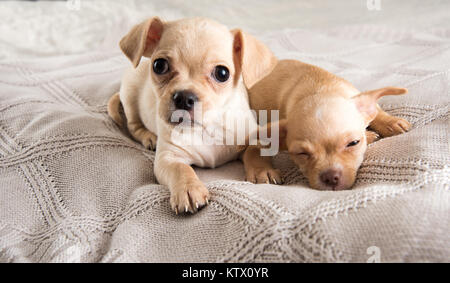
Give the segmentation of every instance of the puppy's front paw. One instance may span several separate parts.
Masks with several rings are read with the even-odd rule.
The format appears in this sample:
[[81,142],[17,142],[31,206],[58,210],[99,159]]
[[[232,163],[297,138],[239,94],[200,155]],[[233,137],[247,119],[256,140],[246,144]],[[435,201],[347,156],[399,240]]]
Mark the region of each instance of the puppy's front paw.
[[180,212],[188,212],[194,213],[200,208],[204,206],[208,203],[210,197],[209,192],[205,186],[199,181],[194,181],[186,184],[181,184],[174,189],[171,194],[170,201],[172,209],[178,214]]
[[366,136],[367,144],[370,144],[376,141],[380,138],[379,136],[376,132],[372,131],[366,131]]
[[392,116],[388,119],[384,121],[381,123],[377,123],[375,130],[383,137],[389,137],[407,132],[411,128],[411,124],[407,121],[404,119]]
[[253,183],[257,184],[261,183],[272,184],[281,184],[284,182],[281,176],[281,171],[277,169],[271,168],[252,168],[247,170],[246,175],[246,180]]

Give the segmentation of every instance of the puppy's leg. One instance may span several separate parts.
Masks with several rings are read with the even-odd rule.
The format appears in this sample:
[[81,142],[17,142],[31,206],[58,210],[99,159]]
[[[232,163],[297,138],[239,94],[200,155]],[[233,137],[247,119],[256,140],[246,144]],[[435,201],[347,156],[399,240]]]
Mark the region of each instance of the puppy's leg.
[[383,137],[388,137],[400,134],[406,132],[411,128],[411,124],[404,119],[390,115],[384,111],[377,105],[378,113],[374,120],[370,123],[369,127],[375,131]]
[[128,129],[130,133],[137,141],[141,142],[144,146],[145,147],[151,150],[155,150],[156,148],[157,136],[147,129],[145,127],[142,123],[141,121],[131,121],[133,120],[127,122]]
[[114,120],[117,125],[122,126],[123,124],[123,120],[120,114],[119,110],[121,102],[120,101],[120,97],[119,93],[115,93],[110,99],[108,102],[107,111],[110,117]]
[[243,161],[246,174],[246,180],[253,183],[265,183],[282,184],[283,181],[280,170],[273,168],[272,163],[272,158],[269,156],[261,156],[259,147],[254,146],[248,146],[244,153],[243,152],[242,161]]
[[[150,131],[146,129],[140,120],[137,111],[130,111],[130,108],[134,110],[134,107],[126,107],[129,105],[125,104],[124,108],[127,117],[127,126],[130,133],[135,139],[143,144],[147,148],[151,150],[155,150],[156,146],[157,136]],[[119,93],[115,93],[110,99],[108,103],[108,108],[107,110],[110,117],[120,126],[122,126],[123,122],[122,118],[119,112],[119,108],[121,103]]]
[[178,158],[174,158],[171,153],[161,153],[157,152],[154,168],[155,168],[155,174],[160,184],[167,185],[170,191],[170,203],[173,210],[178,214],[178,212],[195,212],[201,207],[207,204],[210,197],[209,192],[202,182],[200,180],[191,166],[182,162]]

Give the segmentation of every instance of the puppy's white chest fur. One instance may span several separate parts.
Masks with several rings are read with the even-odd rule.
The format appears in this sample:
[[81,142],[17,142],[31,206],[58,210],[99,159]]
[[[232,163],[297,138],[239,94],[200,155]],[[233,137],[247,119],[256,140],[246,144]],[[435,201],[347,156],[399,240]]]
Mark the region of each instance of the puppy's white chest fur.
[[188,163],[201,167],[210,168],[214,168],[232,160],[236,160],[239,156],[238,148],[236,146],[218,145],[204,145],[199,147],[197,146],[188,146],[188,154],[190,162]]
[[158,133],[158,136],[163,137],[167,143],[164,147],[173,147],[171,150],[178,153],[178,157],[186,159],[184,161],[197,166],[214,168],[227,162],[238,158],[246,137],[248,134],[248,129],[256,129],[257,123],[255,118],[250,110],[247,99],[247,93],[244,86],[236,89],[234,97],[231,101],[227,101],[225,108],[219,111],[213,110],[209,113],[206,113],[203,120],[203,124],[192,128],[181,128],[181,131],[175,128],[162,127]]

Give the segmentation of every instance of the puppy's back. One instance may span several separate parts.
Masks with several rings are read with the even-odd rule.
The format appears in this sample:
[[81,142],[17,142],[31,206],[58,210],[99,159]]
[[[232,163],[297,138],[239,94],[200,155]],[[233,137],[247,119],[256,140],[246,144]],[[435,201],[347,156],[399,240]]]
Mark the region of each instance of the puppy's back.
[[280,110],[280,119],[286,117],[287,106],[292,105],[296,102],[308,96],[324,91],[329,91],[335,88],[345,85],[352,85],[346,81],[319,67],[295,60],[280,60],[272,72],[256,84],[249,90],[249,97],[251,109],[258,110]]

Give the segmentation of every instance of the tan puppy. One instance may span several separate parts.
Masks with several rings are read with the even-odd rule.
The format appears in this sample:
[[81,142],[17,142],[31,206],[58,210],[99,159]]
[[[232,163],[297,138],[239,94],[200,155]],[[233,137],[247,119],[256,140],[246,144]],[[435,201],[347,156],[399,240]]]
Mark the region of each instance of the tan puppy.
[[[405,88],[387,87],[371,91],[361,92],[348,82],[320,68],[294,60],[284,60],[279,62],[272,72],[249,90],[250,104],[252,109],[259,110],[279,110],[280,120],[278,125],[280,130],[280,149],[288,151],[290,156],[309,181],[312,188],[323,190],[342,190],[350,188],[355,182],[357,170],[361,164],[368,144],[374,141],[378,137],[377,133],[383,137],[387,137],[399,134],[409,130],[411,126],[406,120],[391,116],[382,110],[377,104],[377,100],[385,95],[395,95],[407,93]],[[261,157],[258,148],[250,146],[246,151],[243,159],[246,171],[247,180],[256,183],[282,183],[280,171],[273,169],[270,157]],[[368,126],[374,131],[365,131]],[[274,125],[267,125],[269,130]]]
[[[244,147],[224,144],[224,136],[213,134],[222,131],[231,136],[242,135],[242,127],[226,128],[222,122],[224,118],[238,124],[247,123],[256,125],[256,121],[249,108],[246,87],[250,87],[261,78],[268,74],[275,65],[270,51],[253,37],[238,30],[230,31],[224,26],[210,20],[197,18],[166,22],[154,17],[136,26],[119,42],[121,49],[134,65],[125,72],[119,92],[111,98],[108,107],[108,113],[118,124],[122,123],[118,106],[123,105],[129,131],[134,138],[148,148],[156,150],[154,172],[160,184],[167,185],[171,193],[170,204],[176,213],[180,211],[193,212],[207,203],[210,196],[208,190],[198,178],[191,166],[214,167],[239,157]],[[206,144],[202,143],[206,135],[214,142]],[[197,130],[183,132],[179,130],[187,130]],[[147,59],[140,62],[143,56]]]

